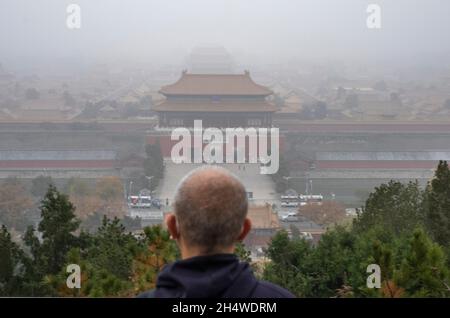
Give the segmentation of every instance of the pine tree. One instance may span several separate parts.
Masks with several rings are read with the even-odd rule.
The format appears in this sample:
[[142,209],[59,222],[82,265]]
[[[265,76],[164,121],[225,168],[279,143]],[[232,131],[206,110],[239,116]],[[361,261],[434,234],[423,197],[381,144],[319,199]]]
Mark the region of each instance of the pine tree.
[[251,252],[248,250],[246,248],[244,244],[245,243],[238,242],[240,243],[236,244],[235,250],[235,254],[237,255],[240,260],[240,261],[245,262],[250,264],[252,261],[251,256]]
[[0,296],[10,296],[14,295],[19,291],[20,287],[20,276],[18,270],[20,271],[21,264],[22,252],[18,245],[11,240],[11,235],[3,224],[0,230]]
[[366,231],[376,226],[381,226],[387,230],[391,231],[396,234],[404,233],[409,233],[419,226],[423,225],[424,213],[422,200],[423,194],[419,187],[417,182],[409,182],[407,185],[397,181],[391,181],[387,184],[383,184],[375,189],[375,192],[371,193],[366,203],[362,213],[360,213],[354,223],[355,229],[361,233]]
[[396,284],[404,288],[407,296],[414,297],[450,297],[450,291],[448,287],[449,272],[446,263],[445,255],[441,247],[430,239],[422,229],[416,229],[408,245],[407,251],[399,270],[394,275],[394,280]]
[[153,289],[156,284],[157,275],[166,264],[175,261],[179,256],[179,251],[174,240],[170,239],[170,235],[167,230],[164,230],[161,226],[157,225],[157,226],[148,227],[144,228],[144,236],[141,241],[143,248],[141,252],[133,259],[132,274],[132,280],[134,287],[131,296],[136,295],[136,292],[141,292]]
[[441,245],[445,247],[450,247],[450,170],[446,161],[440,161],[436,171],[434,179],[429,184],[427,188],[425,201],[427,213],[427,226],[434,240]]
[[65,262],[65,258],[68,251],[72,248],[78,245],[78,240],[74,233],[78,228],[80,223],[75,216],[75,208],[69,200],[67,195],[61,193],[51,184],[44,198],[41,202],[41,215],[42,219],[37,228],[42,235],[42,242],[36,251],[45,263],[45,274],[54,274],[60,271]]
[[128,279],[131,273],[131,269],[133,257],[137,254],[138,250],[137,240],[130,233],[126,233],[125,228],[117,217],[110,221],[105,215],[102,222],[102,225],[94,236],[92,244],[88,249],[87,253],[88,261],[96,267],[107,271],[120,279]]

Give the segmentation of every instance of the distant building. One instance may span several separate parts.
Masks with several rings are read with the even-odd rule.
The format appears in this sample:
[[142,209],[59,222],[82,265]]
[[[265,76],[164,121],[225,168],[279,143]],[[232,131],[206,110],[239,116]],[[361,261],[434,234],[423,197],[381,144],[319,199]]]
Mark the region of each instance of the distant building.
[[0,150],[0,179],[15,177],[27,179],[31,179],[41,175],[50,176],[55,179],[66,179],[72,177],[89,178],[93,179],[106,176],[113,176],[119,174],[119,166],[117,166],[116,151],[110,150],[77,150]]
[[180,127],[194,127],[194,120],[203,120],[203,127],[215,127],[219,128],[236,127],[272,127],[272,114],[277,111],[277,107],[265,99],[273,93],[266,87],[257,84],[252,80],[248,71],[243,74],[190,74],[183,70],[182,76],[176,83],[162,87],[160,93],[166,97],[164,101],[154,106],[152,110],[158,113],[159,128]]
[[233,74],[234,64],[232,58],[228,51],[224,48],[220,46],[208,45],[210,46],[202,46],[194,48],[189,56],[187,60],[188,68],[191,73],[198,74]]
[[290,90],[286,95],[279,95],[283,100],[283,104],[280,110],[276,114],[276,118],[287,118],[287,119],[291,118],[298,117],[305,108],[310,107],[316,107],[320,101],[316,98],[312,96],[302,89],[298,89],[294,90]]
[[251,221],[252,225],[252,229],[244,241],[244,243],[249,250],[256,256],[262,256],[264,250],[269,244],[272,238],[281,228],[277,213],[273,211],[272,206],[268,204],[263,206],[250,206],[248,210],[248,217]]

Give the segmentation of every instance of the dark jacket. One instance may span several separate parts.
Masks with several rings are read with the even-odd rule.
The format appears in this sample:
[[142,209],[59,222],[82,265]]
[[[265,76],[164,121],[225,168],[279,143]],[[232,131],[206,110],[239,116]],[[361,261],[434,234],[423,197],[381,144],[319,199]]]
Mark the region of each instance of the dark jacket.
[[278,286],[268,282],[256,280],[250,267],[247,263],[241,263],[235,255],[229,254],[220,254],[222,255],[205,256],[201,256],[179,261],[166,266],[159,275],[157,280],[156,289],[141,294],[137,297],[144,298],[250,298],[292,298],[295,296],[288,291]]

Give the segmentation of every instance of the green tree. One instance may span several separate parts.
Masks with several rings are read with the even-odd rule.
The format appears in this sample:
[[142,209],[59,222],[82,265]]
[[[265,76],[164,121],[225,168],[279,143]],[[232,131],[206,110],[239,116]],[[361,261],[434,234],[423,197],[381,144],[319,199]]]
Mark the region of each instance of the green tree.
[[23,270],[23,265],[22,261],[23,255],[22,251],[16,243],[11,240],[11,235],[3,224],[0,230],[0,296],[9,296],[20,295],[21,281],[21,277]]
[[26,240],[32,252],[35,261],[44,263],[39,266],[43,271],[43,274],[54,274],[59,271],[65,262],[65,258],[67,253],[70,249],[78,244],[78,239],[73,233],[78,229],[80,222],[76,218],[74,213],[76,209],[68,199],[67,195],[61,193],[52,185],[50,185],[46,194],[41,203],[41,220],[38,226],[38,230],[42,236],[42,243],[37,239],[32,228],[27,231]]
[[426,225],[434,240],[441,245],[445,247],[450,251],[450,170],[446,161],[440,161],[433,179],[429,184],[426,190],[425,208],[427,213],[427,220]]
[[133,258],[137,255],[142,248],[135,237],[129,233],[126,233],[124,227],[117,218],[111,220],[104,216],[101,225],[98,229],[95,234],[88,234],[83,232],[81,233],[83,243],[78,247],[73,247],[67,254],[65,265],[72,264],[78,264],[81,269],[81,289],[76,291],[68,289],[65,283],[67,276],[64,266],[58,273],[51,275],[47,278],[48,283],[59,296],[98,297],[127,296],[132,294],[133,286],[131,279]]
[[335,229],[324,234],[318,244],[311,252],[308,269],[308,283],[306,293],[307,297],[332,297],[338,295],[341,297],[354,297],[362,283],[364,279],[363,276],[367,265],[365,265],[368,255],[368,251],[372,247],[369,245],[361,244],[355,234],[342,227],[336,227]]
[[110,221],[105,215],[101,226],[93,238],[91,246],[87,249],[87,254],[89,262],[99,269],[103,269],[122,280],[128,279],[131,273],[131,267],[133,258],[138,251],[138,247],[136,239],[129,233],[125,233],[125,228],[117,217]]
[[420,189],[417,182],[409,182],[407,185],[397,181],[391,181],[387,184],[383,184],[376,188],[374,192],[370,194],[362,211],[358,216],[354,223],[356,230],[361,231],[366,231],[375,226],[383,226],[385,229],[397,234],[404,232],[411,232],[418,226],[422,225],[424,221],[423,198],[423,193]]
[[290,239],[287,232],[283,230],[277,233],[273,238],[267,250],[267,255],[272,261],[265,266],[263,274],[263,279],[276,283],[286,288],[299,297],[306,297],[311,294],[309,293],[310,285],[310,264],[312,249],[310,243],[302,239]]
[[180,253],[178,248],[174,240],[170,239],[170,235],[168,231],[164,229],[159,225],[155,226],[149,227],[144,228],[144,245],[149,248],[156,257],[161,259],[160,263],[159,260],[157,266],[158,268],[167,263],[171,262],[180,257]]
[[446,265],[445,255],[439,245],[433,242],[422,229],[415,229],[413,236],[410,240],[406,255],[402,261],[400,268],[395,274],[395,279],[398,284],[404,288],[408,296],[415,297],[450,297],[450,292],[448,279],[449,277],[448,267]]
[[239,242],[240,243],[236,244],[235,250],[235,254],[237,255],[240,260],[240,261],[245,262],[250,264],[252,261],[251,257],[251,253],[250,251],[246,249],[245,245],[243,243]]
[[141,251],[136,256],[133,261],[132,280],[134,287],[131,296],[136,295],[136,291],[141,292],[155,288],[157,275],[166,264],[174,261],[180,257],[179,251],[174,240],[170,239],[168,231],[159,226],[153,226],[144,228],[144,236],[140,242],[142,247]]
[[65,297],[69,296],[74,297],[114,297],[123,296],[125,292],[131,289],[132,285],[128,280],[121,279],[110,272],[107,269],[101,268],[90,262],[90,257],[83,256],[84,251],[77,248],[74,248],[67,253],[67,264],[76,264],[80,265],[81,275],[80,289],[69,289],[66,284],[67,274],[64,267],[58,274],[49,276],[46,280],[59,297]]

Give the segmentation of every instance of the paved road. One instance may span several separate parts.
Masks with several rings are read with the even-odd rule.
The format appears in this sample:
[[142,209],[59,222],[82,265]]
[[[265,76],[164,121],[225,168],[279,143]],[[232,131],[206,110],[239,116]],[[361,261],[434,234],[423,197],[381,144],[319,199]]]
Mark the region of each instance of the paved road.
[[[265,202],[278,204],[279,202],[278,196],[275,190],[275,186],[270,176],[260,174],[260,169],[258,164],[223,164],[218,166],[220,166],[230,171],[240,178],[248,192],[253,192],[253,200],[250,201],[255,204],[264,204]],[[156,191],[156,195],[165,204],[167,197],[169,200],[169,206],[172,202],[176,187],[181,178],[191,171],[201,166],[201,164],[183,164],[177,165],[167,160],[164,179],[160,182],[160,186]]]
[[[254,197],[251,203],[259,205],[267,203],[274,204],[277,206],[276,210],[280,218],[285,215],[291,212],[296,212],[298,208],[281,208],[279,197],[275,190],[275,185],[269,175],[264,175],[260,174],[259,164],[247,164],[243,165],[235,164],[224,164],[220,166],[232,172],[240,178],[248,192],[253,192]],[[160,198],[163,204],[162,210],[166,211],[170,211],[173,198],[176,187],[181,178],[191,171],[201,166],[200,164],[185,164],[177,165],[171,162],[166,162],[165,178],[160,182],[160,186],[156,191],[155,195]],[[302,220],[297,222],[283,224],[287,226],[294,225],[301,228],[321,228],[307,220]],[[143,212],[134,211],[134,214],[150,215],[152,212],[155,219],[148,218],[147,222],[154,222],[158,217],[158,212],[154,212],[142,211]],[[166,198],[169,198],[169,207],[165,206]]]

